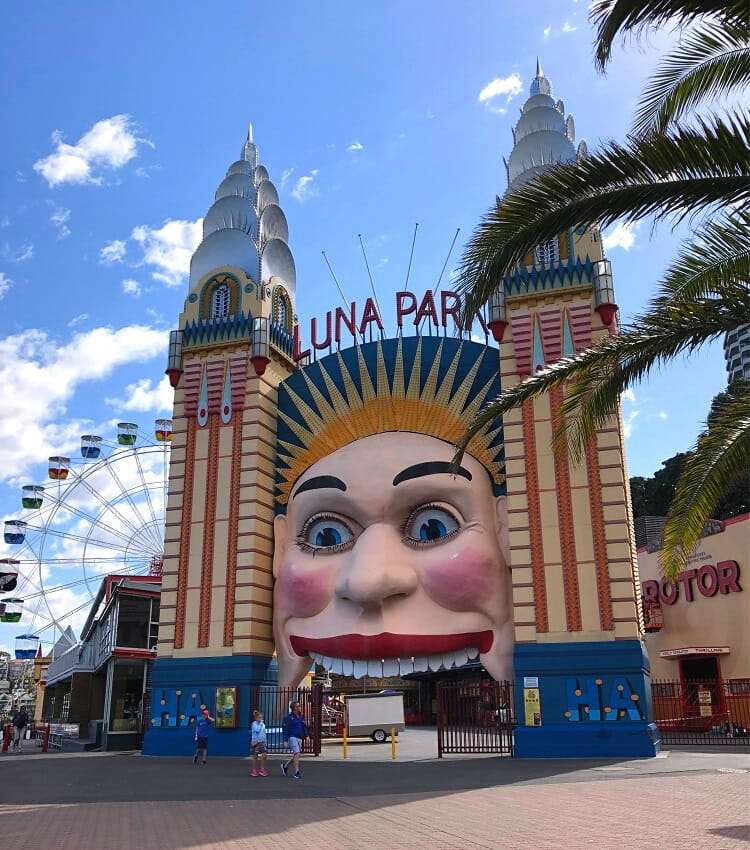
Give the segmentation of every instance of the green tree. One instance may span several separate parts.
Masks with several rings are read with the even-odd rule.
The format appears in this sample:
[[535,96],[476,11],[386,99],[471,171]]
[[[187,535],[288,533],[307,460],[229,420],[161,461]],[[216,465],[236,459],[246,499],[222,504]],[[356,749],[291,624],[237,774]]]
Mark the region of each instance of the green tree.
[[[579,460],[588,437],[619,410],[620,394],[656,367],[682,354],[692,354],[706,343],[750,321],[750,157],[750,121],[741,109],[718,106],[750,80],[750,5],[746,2],[692,2],[685,0],[597,0],[589,13],[597,30],[595,50],[597,64],[603,71],[618,37],[639,36],[668,23],[681,29],[680,42],[661,62],[642,95],[633,132],[624,143],[610,142],[575,164],[554,166],[500,199],[479,224],[462,257],[460,286],[465,298],[467,315],[473,315],[534,246],[569,228],[652,218],[654,224],[686,222],[692,232],[662,279],[651,303],[629,325],[573,358],[564,359],[504,393],[480,413],[457,449],[459,457],[472,433],[515,406],[560,384],[565,387],[564,415],[554,437],[558,449],[567,441],[574,462]],[[662,565],[666,576],[677,576],[696,542],[705,521],[750,460],[750,394],[729,389],[726,403],[717,410],[710,429],[700,435],[681,472],[665,527]]]

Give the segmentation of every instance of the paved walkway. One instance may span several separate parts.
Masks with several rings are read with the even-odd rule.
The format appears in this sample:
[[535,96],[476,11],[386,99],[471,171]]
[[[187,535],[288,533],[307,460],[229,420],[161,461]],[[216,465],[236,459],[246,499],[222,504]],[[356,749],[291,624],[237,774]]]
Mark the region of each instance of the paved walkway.
[[[205,768],[187,759],[153,759],[134,754],[109,753],[36,755],[31,752],[0,757],[0,848],[11,850],[257,850],[273,847],[347,850],[421,848],[425,850],[473,850],[477,848],[636,850],[659,847],[669,850],[748,850],[750,835],[750,755],[734,752],[698,753],[671,751],[656,759],[621,762],[466,758],[400,761],[305,759],[302,782],[283,778],[273,757],[270,777],[251,779],[246,759],[211,759]],[[376,746],[362,751],[372,757]]]

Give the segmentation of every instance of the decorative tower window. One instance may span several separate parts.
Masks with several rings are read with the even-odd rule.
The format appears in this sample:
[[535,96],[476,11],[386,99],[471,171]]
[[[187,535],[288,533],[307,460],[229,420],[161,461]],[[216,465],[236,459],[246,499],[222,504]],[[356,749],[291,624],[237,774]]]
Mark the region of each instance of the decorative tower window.
[[230,291],[229,287],[226,283],[222,283],[214,290],[211,296],[211,304],[210,317],[213,319],[229,317],[230,301]]
[[549,266],[559,261],[560,255],[558,238],[555,237],[547,241],[539,244],[534,248],[534,257],[536,264],[541,265]]
[[289,298],[285,291],[279,287],[275,287],[273,295],[273,318],[275,323],[285,330],[291,333],[292,327],[291,303]]

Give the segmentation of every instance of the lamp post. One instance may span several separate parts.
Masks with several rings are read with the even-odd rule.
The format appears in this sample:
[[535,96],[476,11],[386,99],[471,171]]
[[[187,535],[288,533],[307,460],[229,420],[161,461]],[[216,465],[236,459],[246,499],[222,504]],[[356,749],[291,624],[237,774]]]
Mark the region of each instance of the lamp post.
[[257,317],[253,323],[253,333],[251,355],[250,359],[257,375],[259,376],[263,375],[270,360],[269,355],[269,329],[267,317]]
[[499,343],[503,338],[505,329],[507,325],[506,299],[504,283],[501,282],[499,286],[491,295],[488,302],[488,326],[492,334],[495,341]]
[[611,264],[608,260],[603,260],[594,264],[594,282],[595,308],[606,327],[611,327],[617,308],[614,292]]

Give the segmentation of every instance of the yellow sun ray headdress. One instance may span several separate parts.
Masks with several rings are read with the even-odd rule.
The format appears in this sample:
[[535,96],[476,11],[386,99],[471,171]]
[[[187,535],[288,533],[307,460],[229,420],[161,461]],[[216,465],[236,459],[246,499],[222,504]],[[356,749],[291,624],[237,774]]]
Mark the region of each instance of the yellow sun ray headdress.
[[[467,426],[486,401],[500,393],[497,352],[479,344],[453,339],[421,336],[374,342],[335,353],[301,369],[279,385],[277,438],[277,502],[285,506],[294,482],[311,465],[345,445],[361,438],[388,431],[402,431],[426,434],[453,444],[463,435]],[[474,436],[466,450],[487,469],[497,493],[501,491],[504,480],[502,425],[493,423]]]

